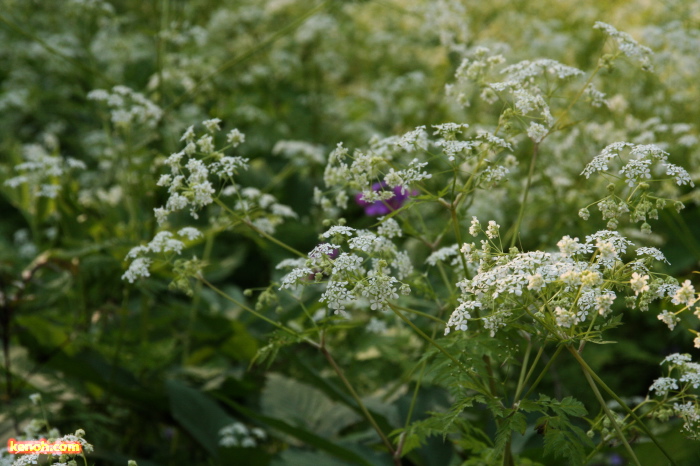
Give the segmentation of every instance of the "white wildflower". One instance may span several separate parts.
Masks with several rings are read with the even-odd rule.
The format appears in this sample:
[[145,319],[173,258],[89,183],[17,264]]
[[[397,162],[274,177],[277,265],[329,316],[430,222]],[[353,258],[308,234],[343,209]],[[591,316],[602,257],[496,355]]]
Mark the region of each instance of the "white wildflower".
[[203,121],[203,124],[208,132],[213,133],[222,129],[220,127],[221,119],[217,118],[207,120]]
[[460,304],[451,315],[445,329],[445,335],[450,333],[451,329],[465,331],[468,329],[468,321],[471,317],[470,311],[483,306],[479,301],[467,301]]
[[530,138],[536,143],[540,143],[544,138],[548,132],[547,128],[542,125],[537,123],[531,122],[528,128],[527,133]]
[[341,236],[339,235],[345,236],[352,237],[355,229],[351,227],[337,225],[332,227],[322,234],[322,237],[326,239],[335,236]]
[[476,216],[473,216],[471,222],[470,228],[469,229],[469,233],[476,238],[481,230],[481,226]]
[[682,285],[676,292],[672,299],[672,303],[677,305],[682,304],[689,307],[694,305],[697,300],[695,293],[695,290],[690,281],[691,280],[686,280]]
[[197,229],[193,227],[185,227],[181,229],[176,233],[180,236],[184,237],[191,241],[196,239],[202,236],[202,233]]
[[439,262],[444,262],[449,258],[457,255],[457,245],[455,244],[448,247],[444,247],[434,252],[427,258],[425,262],[431,266],[435,266]]
[[648,275],[641,275],[634,271],[630,280],[630,286],[635,293],[635,297],[641,293],[648,291],[649,289],[648,281],[649,277]]
[[491,220],[488,222],[488,226],[486,231],[486,235],[489,239],[493,239],[497,237],[499,235],[499,231],[500,225],[498,225],[495,221]]
[[657,315],[657,319],[660,320],[668,326],[670,330],[674,329],[677,323],[679,323],[681,319],[673,313],[672,313],[667,310],[663,310],[661,314]]
[[241,144],[245,142],[245,134],[241,133],[238,129],[232,129],[227,135],[227,142],[233,146],[234,148]]
[[149,258],[140,257],[133,260],[130,265],[126,272],[122,275],[122,279],[130,282],[128,283],[133,283],[140,277],[149,277],[150,273],[149,269],[152,262]]
[[569,257],[575,255],[581,248],[578,238],[572,238],[567,235],[562,238],[557,244],[560,250],[561,254],[565,257]]
[[657,396],[664,396],[671,390],[678,390],[677,380],[673,378],[669,377],[663,377],[656,379],[650,387],[648,391],[656,391]]

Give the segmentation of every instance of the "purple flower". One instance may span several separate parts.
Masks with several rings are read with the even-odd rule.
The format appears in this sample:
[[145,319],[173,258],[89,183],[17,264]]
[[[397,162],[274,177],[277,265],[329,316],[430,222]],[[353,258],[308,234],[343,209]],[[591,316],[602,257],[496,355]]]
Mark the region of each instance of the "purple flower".
[[[385,215],[401,207],[410,196],[414,196],[418,194],[417,190],[409,191],[408,189],[401,186],[397,186],[393,188],[394,196],[389,199],[383,201],[367,202],[362,199],[362,193],[355,194],[355,200],[357,204],[363,207],[366,215],[371,216],[378,216]],[[375,191],[382,191],[389,190],[385,182],[381,182],[372,184],[372,189]]]

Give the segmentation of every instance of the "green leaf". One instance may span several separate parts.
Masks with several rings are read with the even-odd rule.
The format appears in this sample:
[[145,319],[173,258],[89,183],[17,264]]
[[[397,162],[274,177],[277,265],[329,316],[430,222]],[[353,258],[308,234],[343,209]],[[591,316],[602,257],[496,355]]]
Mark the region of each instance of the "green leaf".
[[218,397],[227,404],[243,415],[256,420],[299,440],[310,446],[326,452],[335,457],[353,464],[369,466],[373,466],[374,463],[370,462],[362,455],[354,451],[348,447],[331,441],[313,433],[299,426],[293,426],[282,420],[277,419],[262,415],[256,411],[248,409],[222,396]]
[[541,393],[538,402],[540,404],[544,407],[548,408],[555,412],[557,415],[565,417],[570,416],[580,417],[584,416],[588,413],[582,403],[572,397],[567,397],[559,401],[551,398]]
[[513,414],[501,420],[500,424],[497,430],[496,437],[495,449],[499,454],[503,452],[509,439],[510,439],[513,431],[524,434],[527,428],[527,422],[524,414],[519,412],[514,412]]
[[319,390],[311,386],[275,373],[269,373],[267,377],[267,382],[261,394],[260,408],[263,415],[281,420],[289,424],[301,426],[307,430],[328,438],[336,436],[343,429],[357,422],[362,418],[348,407],[330,400]]
[[566,458],[571,466],[583,465],[586,459],[585,448],[594,448],[592,441],[588,438],[584,431],[578,427],[571,424],[565,419],[557,417],[548,417],[544,424],[544,449],[545,455]]
[[213,456],[218,456],[219,443],[219,430],[226,425],[230,424],[235,421],[223,411],[219,405],[203,392],[189,387],[177,380],[170,380],[165,383],[170,403],[170,408],[173,416],[184,429],[188,432]]

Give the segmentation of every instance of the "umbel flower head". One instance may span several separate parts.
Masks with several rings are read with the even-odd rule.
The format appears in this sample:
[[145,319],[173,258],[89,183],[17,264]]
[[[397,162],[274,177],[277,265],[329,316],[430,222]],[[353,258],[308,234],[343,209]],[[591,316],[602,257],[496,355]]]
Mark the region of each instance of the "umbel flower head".
[[[393,188],[393,196],[385,200],[379,200],[372,202],[364,201],[362,192],[355,195],[355,200],[357,204],[363,207],[366,215],[371,216],[378,216],[385,215],[400,208],[410,196],[418,194],[416,190],[410,191],[406,188],[401,186],[397,186]],[[384,182],[379,182],[372,185],[372,191],[387,191],[389,186]]]

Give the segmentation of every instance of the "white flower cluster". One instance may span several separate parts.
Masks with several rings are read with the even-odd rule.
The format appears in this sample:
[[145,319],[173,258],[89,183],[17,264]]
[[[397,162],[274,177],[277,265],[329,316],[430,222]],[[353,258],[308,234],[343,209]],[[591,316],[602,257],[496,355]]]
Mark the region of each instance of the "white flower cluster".
[[668,376],[656,379],[648,390],[655,391],[657,396],[667,397],[672,396],[671,401],[682,401],[673,403],[673,412],[684,420],[683,429],[696,438],[700,437],[700,409],[696,395],[689,394],[687,389],[691,387],[696,390],[700,385],[700,364],[692,361],[690,354],[675,353],[666,357],[660,364],[668,364]]
[[303,166],[309,164],[322,164],[326,162],[326,158],[323,150],[321,146],[302,141],[282,140],[276,143],[272,150],[272,155],[280,155],[290,160],[293,164]]
[[[185,148],[181,151],[170,155],[165,162],[170,168],[170,174],[161,175],[157,185],[167,188],[170,195],[164,206],[154,209],[155,215],[159,224],[163,224],[171,213],[189,208],[191,216],[198,218],[196,211],[213,202],[215,191],[210,175],[215,173],[220,179],[232,182],[235,174],[241,169],[247,169],[248,159],[237,156],[227,156],[215,151],[213,136],[219,129],[220,120],[216,118],[202,122],[208,132],[197,139],[193,126],[188,127],[180,140],[185,143]],[[229,143],[234,146],[244,140],[244,136],[239,133],[232,135],[233,131],[229,135]],[[225,188],[225,195],[232,188],[237,189],[235,185]]]
[[[168,231],[160,231],[155,236],[147,245],[136,246],[130,250],[125,258],[132,261],[126,272],[122,275],[122,279],[132,283],[141,277],[146,277],[150,276],[150,267],[153,262],[150,254],[164,254],[171,253],[179,255],[185,247],[185,242],[175,238],[172,232]],[[179,230],[176,234],[181,238],[191,241],[196,239],[202,236],[201,232],[195,228],[191,227],[186,227]]]
[[[639,308],[645,310],[651,300],[674,296],[680,288],[639,273],[648,270],[640,260],[629,262],[627,266],[631,273],[627,287],[619,283],[619,265],[620,257],[632,243],[615,231],[603,230],[587,237],[583,244],[578,239],[566,236],[558,242],[559,253],[550,253],[540,251],[504,254],[492,251],[484,240],[482,250],[476,250],[473,244],[464,244],[460,251],[470,263],[479,263],[475,277],[457,282],[461,292],[460,304],[450,318],[445,333],[449,333],[451,329],[466,329],[468,319],[480,317],[493,337],[498,329],[507,324],[509,318],[516,319],[538,309],[534,316],[540,323],[566,329],[573,327],[587,320],[591,311],[604,317],[609,314],[617,296],[616,291],[627,288],[628,295],[632,292],[639,297]],[[472,234],[480,230],[478,219],[472,218]],[[474,309],[488,310],[488,315],[472,316]],[[494,230],[491,235],[497,235],[496,225],[490,225]],[[643,254],[651,252],[644,249]]]
[[629,148],[629,156],[631,160],[619,170],[619,174],[624,176],[628,186],[633,187],[652,178],[651,168],[654,163],[660,164],[667,176],[671,177],[679,186],[687,184],[694,188],[694,184],[686,170],[668,162],[668,153],[657,146],[652,144],[635,144],[627,142],[617,142],[609,145],[586,166],[581,174],[588,178],[595,172],[604,172],[609,170],[608,164],[614,159],[621,159],[623,150]]
[[611,25],[603,22],[597,21],[594,26],[595,29],[600,29],[608,36],[616,40],[619,49],[628,57],[637,60],[641,65],[643,70],[648,71],[654,71],[651,62],[652,51],[647,47],[641,45],[627,33],[618,30]]
[[[367,203],[390,200],[396,196],[406,197],[418,194],[414,186],[432,178],[432,173],[425,168],[430,164],[423,157],[429,146],[438,147],[449,161],[463,164],[456,175],[464,180],[457,180],[458,185],[469,176],[477,175],[477,186],[493,185],[503,180],[517,161],[511,154],[502,155],[504,150],[512,150],[512,145],[507,141],[484,130],[477,130],[475,134],[463,135],[470,125],[455,123],[433,125],[435,138],[430,138],[423,125],[403,135],[384,138],[373,138],[366,150],[356,150],[351,154],[341,143],[329,154],[324,173],[324,182],[327,189],[339,191],[333,203],[320,189],[315,191],[314,200],[327,212],[333,212],[336,207],[346,208],[348,193],[361,191],[360,200]],[[498,164],[500,158],[506,159],[504,165]]]
[[239,447],[248,448],[257,447],[258,441],[266,439],[267,436],[263,429],[257,428],[248,429],[245,425],[239,422],[235,422],[226,426],[225,426],[219,430],[219,445],[225,447]]
[[[683,168],[668,162],[668,153],[654,144],[636,144],[625,142],[616,142],[605,147],[580,173],[587,178],[600,171],[606,178],[611,178],[614,182],[608,185],[608,195],[596,202],[603,218],[608,220],[608,229],[616,229],[622,216],[627,213],[631,222],[642,222],[641,232],[651,234],[651,227],[646,220],[659,218],[659,210],[666,207],[669,200],[678,212],[684,208],[683,202],[663,198],[676,189],[667,182],[672,180],[678,186],[688,185],[694,188],[694,184],[688,172]],[[622,178],[632,191],[626,200],[615,194],[615,182]],[[615,160],[623,161],[623,153],[628,151],[630,160],[620,168],[619,173],[613,173],[609,166]],[[664,197],[649,191],[650,183],[667,183],[663,187]],[[588,208],[582,208],[579,213],[582,218],[588,219],[590,215]]]
[[99,88],[88,93],[87,99],[105,102],[110,109],[111,120],[116,127],[129,127],[135,124],[142,124],[154,128],[162,118],[163,112],[161,108],[148,99],[142,94],[134,91],[126,86],[119,85],[112,88],[112,92],[100,89]]
[[674,403],[673,409],[676,414],[681,417],[684,423],[682,428],[695,439],[700,438],[700,406],[696,403],[689,401],[682,404],[678,403]]
[[[277,268],[290,266],[295,267],[281,279],[280,289],[292,289],[299,285],[308,285],[325,280],[326,287],[320,299],[324,303],[337,314],[345,314],[346,306],[352,303],[355,307],[366,308],[373,310],[388,310],[388,302],[398,300],[399,294],[408,294],[411,289],[400,281],[412,273],[413,269],[407,253],[398,250],[389,238],[394,234],[381,229],[379,236],[367,230],[357,230],[347,226],[338,225],[332,227],[320,237],[331,242],[319,244],[308,255],[308,260],[283,261]],[[351,252],[342,251],[342,243],[346,243]],[[391,275],[392,271],[396,276]]]
[[13,188],[26,185],[34,192],[37,197],[55,198],[61,190],[60,179],[68,172],[73,169],[86,169],[85,164],[81,161],[68,157],[64,158],[58,155],[50,155],[43,146],[36,144],[23,145],[23,154],[25,161],[15,166],[14,170],[20,174],[12,178],[5,180],[4,185]]
[[[504,79],[497,82],[487,81],[487,75],[497,64],[501,64],[504,60],[500,55],[488,56],[490,52],[483,48],[478,48],[475,52],[475,58],[462,63],[455,75],[459,84],[470,80],[483,88],[481,98],[490,103],[494,103],[498,98],[498,93],[509,93],[514,107],[512,113],[522,116],[526,116],[538,120],[530,122],[527,132],[528,136],[536,143],[540,143],[549,132],[555,120],[549,106],[543,84],[538,83],[542,79],[546,84],[555,81],[566,82],[583,75],[583,71],[550,59],[526,60],[503,68],[500,73]],[[593,94],[591,89],[591,96],[595,96],[597,105],[602,98],[600,94]],[[458,101],[463,97],[459,94]]]
[[443,262],[447,261],[451,257],[457,257],[458,253],[458,245],[454,243],[454,245],[446,247],[441,248],[434,252],[429,255],[425,262],[430,265],[433,266],[437,265],[438,262]]
[[239,195],[239,199],[234,206],[234,210],[242,213],[252,220],[251,222],[255,227],[264,232],[269,234],[273,234],[278,226],[283,223],[285,218],[297,219],[297,215],[289,206],[278,203],[276,198],[272,195],[267,193],[262,193],[258,188],[248,187],[239,189],[237,185],[232,185],[230,190],[224,190],[223,195],[230,195],[237,190]]
[[505,67],[500,73],[506,76],[505,84],[512,87],[518,87],[524,83],[530,83],[534,77],[543,75],[560,80],[566,80],[578,76],[583,76],[585,73],[579,69],[562,64],[555,60],[549,59],[541,59],[532,61],[526,60],[519,63]]

